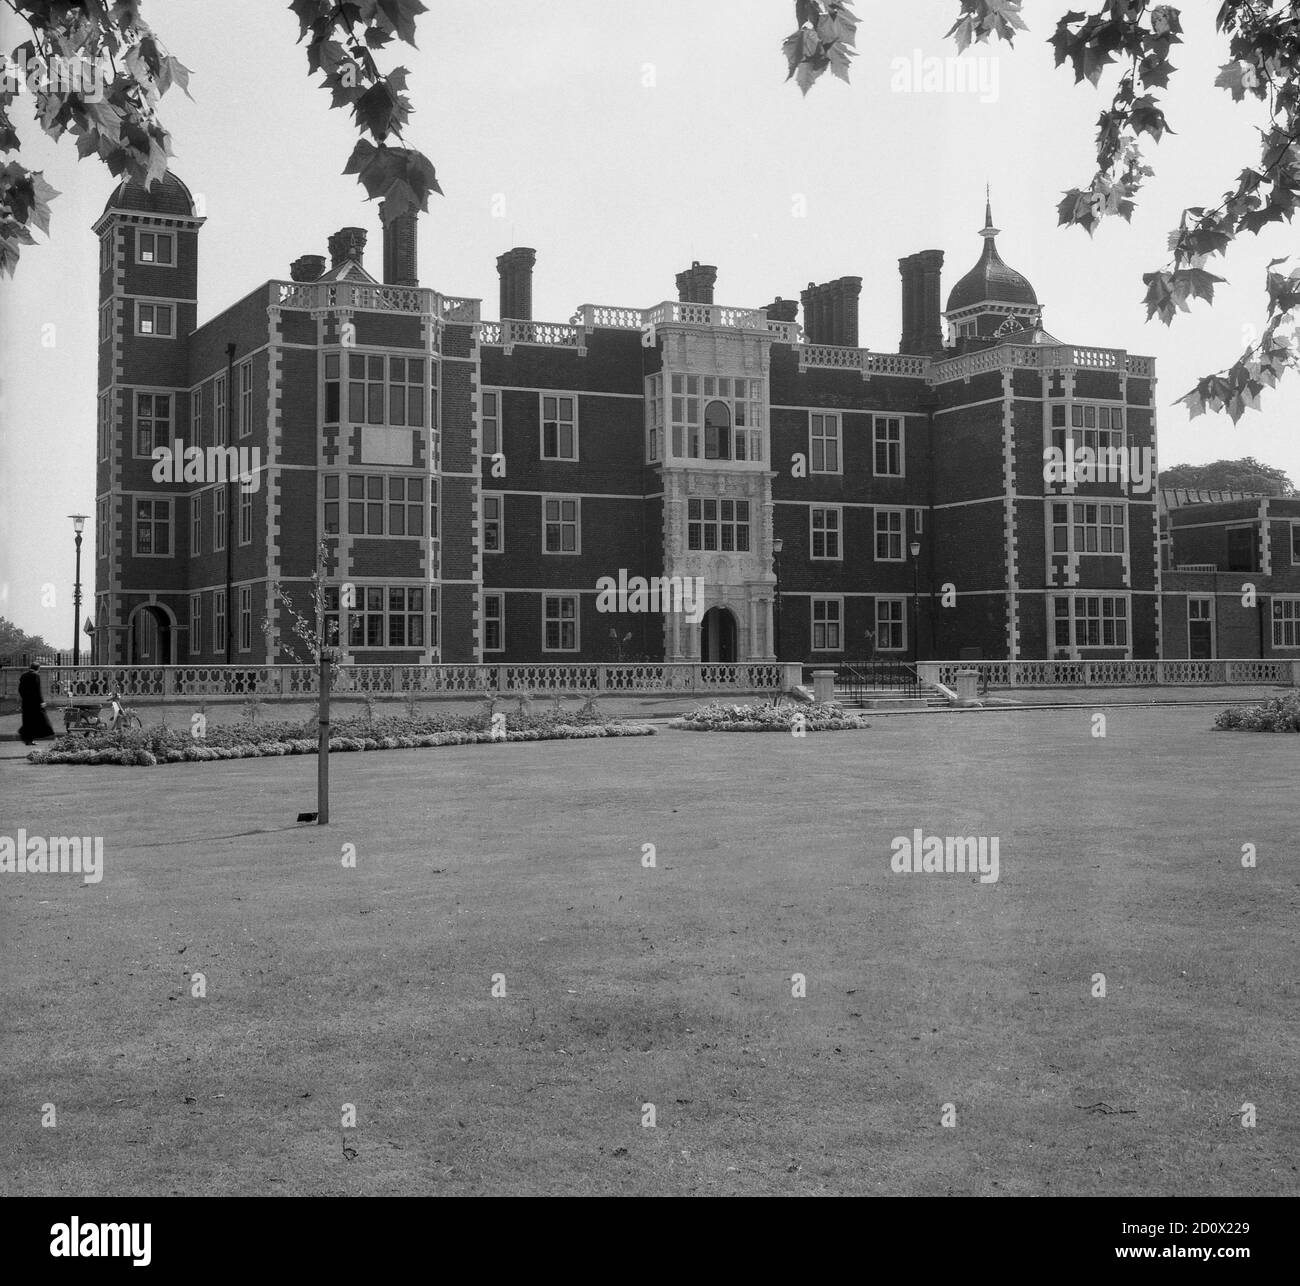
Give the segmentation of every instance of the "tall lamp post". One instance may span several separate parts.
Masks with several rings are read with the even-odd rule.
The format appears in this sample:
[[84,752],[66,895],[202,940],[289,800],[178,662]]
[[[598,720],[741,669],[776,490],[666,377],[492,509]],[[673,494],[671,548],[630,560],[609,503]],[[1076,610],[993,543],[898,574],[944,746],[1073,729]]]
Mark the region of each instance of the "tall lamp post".
[[[225,595],[225,663],[229,666],[233,661],[235,606],[233,598],[235,507],[235,474],[229,469],[225,484],[226,522],[225,526],[226,566]],[[237,347],[236,342],[229,342],[226,347],[227,360],[224,439],[225,445],[233,447],[237,436],[248,427],[238,424],[236,393],[234,381],[234,358]]]
[[783,540],[777,537],[772,540],[772,547],[775,578],[773,608],[773,655],[776,660],[780,661],[781,615],[780,569],[780,557],[783,547]]
[[74,622],[73,645],[73,665],[77,667],[80,663],[80,628],[82,592],[81,585],[81,552],[84,526],[88,515],[80,514],[68,515],[74,523],[76,558],[76,566],[74,588]]
[[912,648],[914,665],[919,662],[919,557],[921,549],[920,542],[914,539],[910,542],[909,549],[913,565],[913,629]]

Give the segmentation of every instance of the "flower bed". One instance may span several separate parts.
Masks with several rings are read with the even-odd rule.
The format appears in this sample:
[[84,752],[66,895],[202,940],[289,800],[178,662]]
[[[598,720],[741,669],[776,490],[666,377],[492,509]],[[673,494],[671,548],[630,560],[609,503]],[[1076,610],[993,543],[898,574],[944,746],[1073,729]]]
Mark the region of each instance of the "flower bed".
[[[35,764],[111,764],[134,766],[318,753],[318,737],[297,724],[246,724],[209,726],[204,737],[193,737],[189,732],[162,727],[87,737],[61,736],[48,749],[31,752],[26,758]],[[343,720],[331,726],[330,749],[332,753],[490,743],[653,735],[655,729],[647,724],[602,720],[599,716],[551,713],[523,716],[506,714],[504,727],[493,729],[487,714],[378,719],[371,723],[356,719]]]
[[863,715],[845,713],[839,706],[824,704],[764,703],[737,705],[713,702],[669,723],[670,727],[693,731],[722,732],[794,732],[800,728],[808,732],[862,729],[871,726]]
[[1214,727],[1219,730],[1229,730],[1267,732],[1300,732],[1300,694],[1293,693],[1271,699],[1259,705],[1231,707],[1221,712],[1216,718]]

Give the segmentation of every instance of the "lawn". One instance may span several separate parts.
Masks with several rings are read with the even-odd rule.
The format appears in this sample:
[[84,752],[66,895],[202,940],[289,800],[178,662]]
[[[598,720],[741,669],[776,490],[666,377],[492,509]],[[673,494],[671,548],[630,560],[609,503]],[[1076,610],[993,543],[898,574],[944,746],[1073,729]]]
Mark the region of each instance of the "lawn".
[[[643,739],[515,744],[332,756],[332,826],[294,827],[295,813],[314,807],[314,757],[134,768],[41,768],[0,760],[1,833],[103,835],[105,876],[0,875],[4,1051],[0,1192],[21,1193],[1295,1194],[1300,1191],[1300,1040],[1297,1036],[1295,796],[1300,738],[1212,733],[1206,708],[1111,710],[1105,739],[1092,737],[1091,710],[949,713],[875,719],[867,732],[714,737],[666,729]],[[892,872],[890,840],[913,832],[998,837],[1001,878]],[[191,970],[206,975],[206,999],[191,996]],[[1242,844],[1256,845],[1258,867],[1240,866]],[[41,1128],[44,1103],[55,1104],[57,1128]],[[806,998],[792,997],[792,974],[806,976]],[[355,1104],[356,1126],[341,1128],[343,1104]],[[1254,1129],[1232,1115],[1254,1103]]]

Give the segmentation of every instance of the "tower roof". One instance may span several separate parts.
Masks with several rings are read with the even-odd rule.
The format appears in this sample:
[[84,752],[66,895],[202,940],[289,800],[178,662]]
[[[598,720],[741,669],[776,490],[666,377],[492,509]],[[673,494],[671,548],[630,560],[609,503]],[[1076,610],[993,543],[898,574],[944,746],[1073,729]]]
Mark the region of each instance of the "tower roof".
[[104,209],[105,214],[112,210],[122,210],[156,214],[192,217],[195,215],[194,203],[188,188],[174,173],[168,171],[149,188],[136,180],[124,179],[111,195]]
[[979,235],[984,239],[984,247],[980,260],[953,288],[948,298],[947,309],[949,313],[969,306],[992,301],[1037,307],[1038,303],[1036,293],[1027,278],[1006,264],[997,251],[995,238],[999,231],[993,224],[990,201],[986,198],[986,223]]

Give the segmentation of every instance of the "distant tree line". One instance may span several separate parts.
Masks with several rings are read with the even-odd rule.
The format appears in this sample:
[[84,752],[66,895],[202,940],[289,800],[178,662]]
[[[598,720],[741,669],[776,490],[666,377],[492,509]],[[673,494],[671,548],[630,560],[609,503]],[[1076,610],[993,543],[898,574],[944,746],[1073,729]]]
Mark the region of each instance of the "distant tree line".
[[1160,485],[1164,489],[1222,490],[1247,492],[1288,498],[1297,494],[1295,485],[1284,470],[1259,462],[1250,456],[1241,459],[1217,461],[1201,465],[1181,464],[1159,470]]

